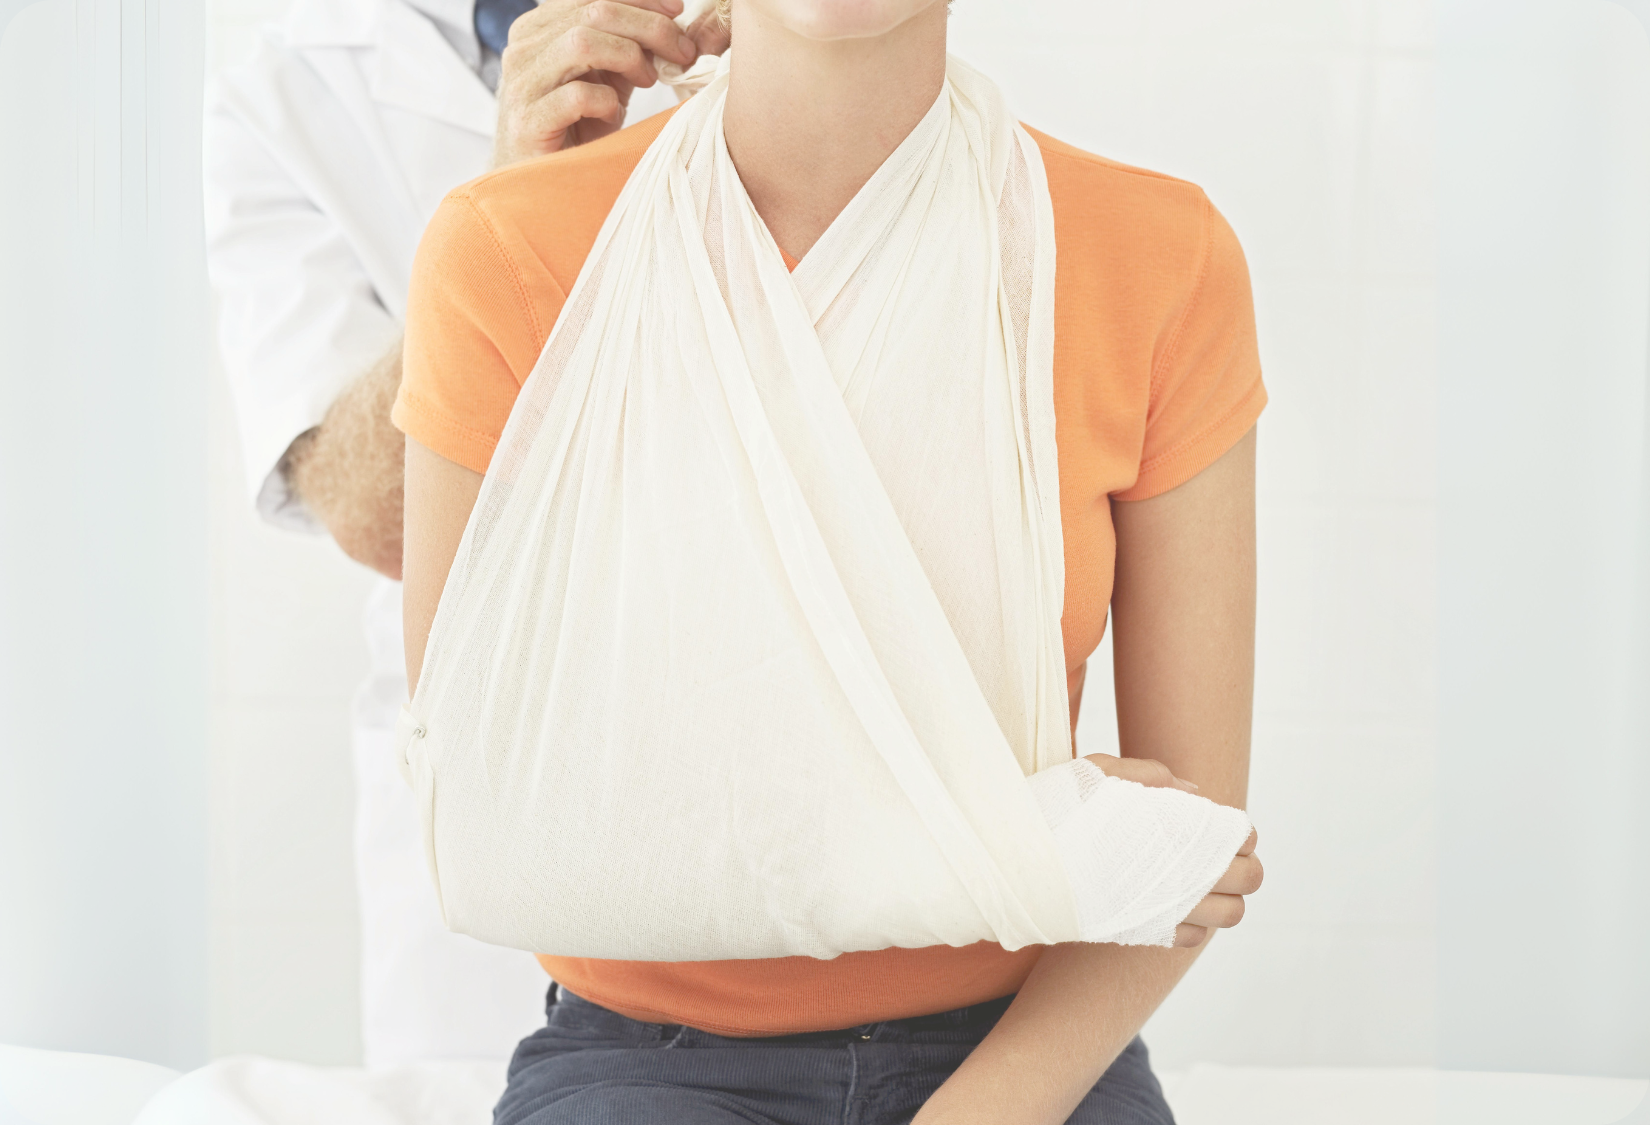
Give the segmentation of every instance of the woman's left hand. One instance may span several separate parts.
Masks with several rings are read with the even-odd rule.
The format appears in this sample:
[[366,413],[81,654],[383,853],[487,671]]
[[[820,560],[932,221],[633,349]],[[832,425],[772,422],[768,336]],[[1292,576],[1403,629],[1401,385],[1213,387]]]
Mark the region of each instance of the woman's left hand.
[[[1231,928],[1241,922],[1246,909],[1244,896],[1258,891],[1263,879],[1263,869],[1255,851],[1258,836],[1254,829],[1220,880],[1176,928],[1175,947],[1197,947],[1206,939],[1211,928]],[[1109,776],[1130,780],[1149,787],[1173,787],[1189,793],[1197,793],[1198,786],[1175,775],[1167,765],[1157,760],[1102,754],[1087,754],[1086,759]]]
[[1175,946],[1180,947],[1195,947],[1203,942],[1212,928],[1231,928],[1242,920],[1246,909],[1245,896],[1258,891],[1263,880],[1263,868],[1255,852],[1259,834],[1253,829],[1224,874],[1214,887],[1176,928]]

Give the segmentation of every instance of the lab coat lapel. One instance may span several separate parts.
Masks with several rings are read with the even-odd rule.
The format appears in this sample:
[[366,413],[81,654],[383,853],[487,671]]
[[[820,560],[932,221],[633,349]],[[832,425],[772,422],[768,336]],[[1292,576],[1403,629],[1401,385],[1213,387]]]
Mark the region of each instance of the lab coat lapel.
[[399,0],[382,0],[376,32],[376,56],[371,71],[370,90],[373,100],[461,128],[491,138],[496,124],[496,100],[485,84],[459,57],[430,19]]
[[377,9],[381,0],[373,0],[367,3],[340,3],[335,0],[295,0],[283,24],[286,39],[293,48],[334,47],[368,47],[376,40],[375,27],[378,21]]
[[379,222],[394,215],[410,249],[435,207],[448,190],[486,170],[495,113],[493,97],[428,18],[402,0],[299,0],[287,23],[288,39],[335,95],[359,137],[359,146],[377,170],[370,180],[381,188]]

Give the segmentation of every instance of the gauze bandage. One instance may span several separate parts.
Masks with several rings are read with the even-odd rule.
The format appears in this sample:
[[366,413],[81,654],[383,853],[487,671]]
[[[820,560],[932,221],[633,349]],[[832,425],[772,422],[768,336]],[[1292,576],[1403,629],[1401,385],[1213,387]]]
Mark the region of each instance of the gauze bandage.
[[1061,620],[1063,573],[1052,391],[1054,227],[1040,153],[989,80],[953,59],[940,97],[791,273],[744,191],[722,137],[727,67],[662,128],[615,203],[500,439],[445,587],[399,742],[422,811],[428,856],[447,925],[489,942],[558,955],[653,960],[754,958],[995,941],[1008,948],[1077,940],[1170,944],[1175,926],[1224,871],[1250,829],[1244,814],[1182,792],[1108,778],[1071,752]]
[[[714,79],[722,63],[721,57],[707,54],[700,56],[687,68],[650,53],[659,82],[670,88],[681,101],[700,91]],[[676,18],[676,24],[685,31],[697,20],[716,7],[716,0],[687,0],[682,14]]]

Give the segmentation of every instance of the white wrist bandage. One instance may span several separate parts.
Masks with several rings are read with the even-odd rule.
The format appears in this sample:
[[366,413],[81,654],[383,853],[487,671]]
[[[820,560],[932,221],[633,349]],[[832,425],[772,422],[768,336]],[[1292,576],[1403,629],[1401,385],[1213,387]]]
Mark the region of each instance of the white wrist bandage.
[[1176,789],[1152,787],[1107,775],[1084,757],[1033,775],[1027,780],[1054,838],[1072,885],[1082,940],[1166,946],[1173,944],[1176,926],[1214,886],[1250,833],[1251,825],[1245,813]]

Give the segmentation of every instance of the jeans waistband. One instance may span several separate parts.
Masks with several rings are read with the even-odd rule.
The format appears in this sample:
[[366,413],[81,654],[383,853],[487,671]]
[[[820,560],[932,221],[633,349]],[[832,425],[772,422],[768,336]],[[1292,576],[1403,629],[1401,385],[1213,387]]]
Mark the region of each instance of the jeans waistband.
[[934,1040],[952,1041],[981,1038],[992,1028],[1014,999],[1011,995],[936,1013],[912,1016],[833,1029],[797,1032],[771,1036],[731,1037],[680,1025],[650,1023],[631,1019],[556,984],[552,990],[551,1007],[564,1003],[595,1009],[604,1014],[604,1021],[623,1021],[641,1039],[654,1041],[688,1038],[698,1041],[714,1040],[731,1045],[795,1045],[866,1041],[888,1042]]

